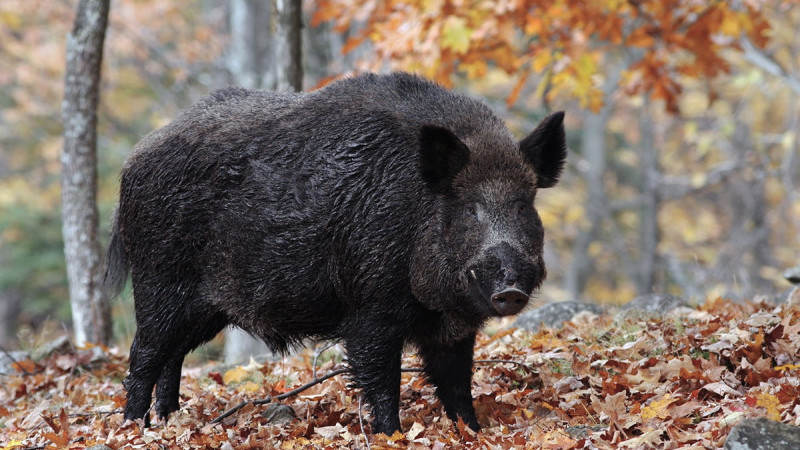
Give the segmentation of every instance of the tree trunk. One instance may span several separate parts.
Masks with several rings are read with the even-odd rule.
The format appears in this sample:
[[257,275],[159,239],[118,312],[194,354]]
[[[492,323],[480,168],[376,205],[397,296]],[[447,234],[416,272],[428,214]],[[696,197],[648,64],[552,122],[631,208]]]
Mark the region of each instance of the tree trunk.
[[23,296],[23,291],[13,288],[8,288],[0,292],[0,347],[7,348],[15,339],[18,326],[18,318],[20,313]]
[[[231,5],[230,27],[232,40],[228,56],[228,67],[235,84],[250,88],[289,90],[298,91],[302,89],[301,32],[301,2],[292,0],[277,0],[272,10],[269,3],[258,0],[234,0]],[[268,354],[269,350],[262,341],[237,328],[229,328],[226,334],[224,354],[226,363],[235,363],[244,361],[253,356]],[[275,30],[275,36],[271,35],[271,29]],[[273,21],[278,23],[273,27]]]
[[642,175],[641,187],[642,205],[640,219],[640,242],[639,271],[637,279],[637,289],[639,296],[654,292],[658,267],[658,256],[657,249],[660,238],[658,224],[658,213],[660,208],[659,185],[661,171],[659,163],[658,153],[654,143],[654,125],[649,108],[651,103],[646,99],[642,109],[639,123],[640,135],[640,164]]
[[608,214],[608,204],[604,180],[607,154],[605,142],[607,124],[614,107],[613,96],[619,82],[624,65],[618,64],[611,67],[604,83],[604,105],[598,113],[586,111],[581,143],[581,152],[587,164],[586,176],[588,193],[585,204],[586,218],[590,228],[580,231],[573,246],[570,266],[566,271],[563,287],[570,299],[577,299],[581,297],[586,283],[592,272],[592,258],[589,254],[589,247],[601,234],[604,220]]
[[298,92],[302,90],[303,73],[302,54],[302,0],[275,0],[278,23],[276,30],[276,57],[278,69],[277,76],[277,90],[282,91],[291,91]]
[[581,230],[573,246],[571,263],[565,274],[564,283],[564,288],[570,299],[578,299],[582,295],[586,282],[592,271],[592,259],[588,252],[591,243],[599,238],[606,211],[607,200],[604,179],[606,159],[605,132],[611,109],[611,103],[609,98],[600,113],[587,112],[584,121],[581,142],[581,150],[584,158],[588,164],[586,175],[588,195],[585,204],[586,221],[589,225],[588,229]]
[[226,57],[227,66],[234,84],[251,89],[274,89],[276,84],[276,77],[274,51],[274,39],[272,35],[272,13],[270,3],[259,0],[231,0],[229,24],[231,42]]
[[101,287],[102,276],[100,251],[97,238],[98,218],[96,199],[97,181],[96,146],[97,140],[96,131],[102,54],[109,9],[109,0],[79,0],[73,28],[67,39],[65,88],[62,109],[64,128],[64,148],[61,156],[62,168],[62,207],[64,247],[76,344],[81,345],[87,342],[109,344],[111,337],[111,317],[108,299],[104,296]]

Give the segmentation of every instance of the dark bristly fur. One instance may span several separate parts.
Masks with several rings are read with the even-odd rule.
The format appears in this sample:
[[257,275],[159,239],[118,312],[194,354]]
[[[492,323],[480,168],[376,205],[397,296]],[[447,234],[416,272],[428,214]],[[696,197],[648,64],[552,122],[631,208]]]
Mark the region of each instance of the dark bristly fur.
[[339,81],[311,94],[283,94],[232,88],[216,91],[137,144],[122,172],[120,200],[108,254],[107,282],[110,290],[118,292],[131,268],[138,328],[131,349],[125,418],[147,418],[155,386],[155,413],[163,419],[177,409],[181,367],[185,355],[229,325],[241,327],[281,352],[312,337],[343,340],[354,382],[362,391],[373,413],[372,431],[390,433],[401,428],[398,414],[401,351],[406,343],[416,347],[448,415],[479,430],[470,392],[473,346],[476,332],[489,317],[517,313],[544,279],[543,230],[533,202],[537,189],[556,184],[566,156],[561,112],[548,117],[520,144],[486,105],[405,73],[386,75],[367,74]]

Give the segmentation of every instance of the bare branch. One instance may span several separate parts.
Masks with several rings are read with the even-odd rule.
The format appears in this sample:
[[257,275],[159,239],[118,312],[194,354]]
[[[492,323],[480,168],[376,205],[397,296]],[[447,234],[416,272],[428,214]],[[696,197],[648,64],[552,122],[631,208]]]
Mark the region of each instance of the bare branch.
[[32,373],[27,370],[24,366],[20,365],[16,359],[4,348],[0,346],[0,352],[2,352],[12,363],[17,369],[21,369],[24,373],[26,375],[31,375]]
[[[246,406],[251,404],[256,406],[270,403],[274,400],[282,400],[298,394],[303,391],[328,379],[344,373],[349,372],[349,368],[342,368],[330,372],[322,377],[316,378],[309,382],[292,390],[276,396],[270,396],[263,399],[242,402],[233,407],[211,421],[212,424],[219,423],[226,418],[232,415]],[[474,364],[512,364],[532,372],[532,368],[524,364],[510,360],[491,359],[489,360],[475,360]],[[401,372],[424,372],[423,368],[402,368]]]
[[221,415],[211,421],[212,424],[219,423],[223,420],[249,404],[256,405],[261,405],[270,403],[274,400],[282,400],[298,394],[299,393],[305,390],[330,378],[349,371],[347,368],[341,368],[333,371],[321,377],[315,379],[291,391],[273,397],[252,401],[245,401],[228,410]]
[[800,80],[792,74],[788,72],[774,59],[770,55],[755,47],[749,39],[743,36],[740,40],[746,58],[751,62],[768,73],[781,79],[788,84],[788,85],[795,93],[800,94]]

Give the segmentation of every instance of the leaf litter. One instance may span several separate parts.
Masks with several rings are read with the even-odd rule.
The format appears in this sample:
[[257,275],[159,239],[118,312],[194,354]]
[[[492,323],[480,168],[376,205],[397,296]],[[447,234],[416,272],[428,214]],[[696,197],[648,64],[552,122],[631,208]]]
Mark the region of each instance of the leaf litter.
[[[218,366],[186,370],[181,381],[181,407],[166,424],[157,422],[149,429],[121,418],[126,396],[121,384],[127,369],[127,358],[120,349],[91,348],[51,355],[40,361],[18,361],[16,374],[4,375],[0,384],[0,449],[84,449],[101,443],[112,449],[209,448],[239,449],[364,448],[380,449],[519,448],[573,449],[588,448],[721,448],[732,427],[745,418],[765,417],[800,427],[800,308],[759,303],[738,303],[716,298],[695,309],[684,308],[666,318],[593,316],[565,323],[562,329],[544,328],[535,333],[514,329],[479,335],[476,346],[473,392],[477,414],[483,429],[478,433],[446,417],[434,390],[419,371],[403,372],[400,415],[404,432],[390,436],[369,434],[369,414],[344,374],[331,377],[279,401],[294,412],[288,419],[272,422],[265,406],[249,403],[216,423],[211,422],[236,405],[278,396],[343,367],[336,358],[314,368],[310,349],[279,362],[251,363],[220,372]],[[420,368],[420,360],[411,352],[403,358],[403,367]]]

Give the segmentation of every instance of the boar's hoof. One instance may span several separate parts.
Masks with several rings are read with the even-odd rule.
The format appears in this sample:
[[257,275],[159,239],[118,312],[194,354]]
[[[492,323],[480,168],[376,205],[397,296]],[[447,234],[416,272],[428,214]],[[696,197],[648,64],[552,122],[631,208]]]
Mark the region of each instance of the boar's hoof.
[[524,308],[528,302],[530,296],[517,288],[509,288],[494,294],[491,297],[492,304],[497,313],[503,316],[516,314]]

